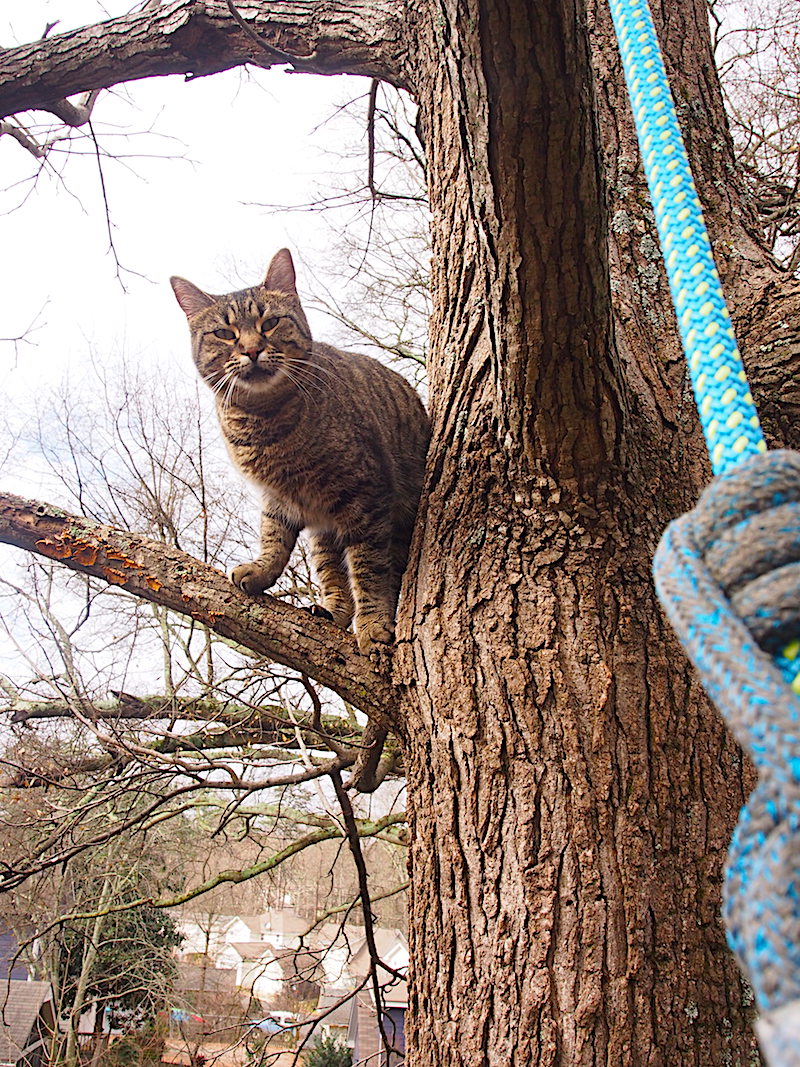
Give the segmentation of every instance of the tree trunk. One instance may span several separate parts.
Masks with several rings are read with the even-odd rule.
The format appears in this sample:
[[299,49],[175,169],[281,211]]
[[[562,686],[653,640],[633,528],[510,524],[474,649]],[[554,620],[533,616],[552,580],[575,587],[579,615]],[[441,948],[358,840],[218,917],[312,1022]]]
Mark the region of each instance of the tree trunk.
[[97,904],[98,911],[84,944],[81,968],[77,981],[73,1000],[69,1013],[64,1048],[63,1060],[65,1067],[77,1067],[79,1060],[79,1046],[78,1041],[80,1020],[88,1005],[87,995],[90,983],[93,977],[101,940],[108,916],[104,911],[108,904],[113,889],[114,875],[108,873],[104,878],[100,895]]
[[[587,38],[573,4],[486,3],[429,6],[417,27],[425,53],[419,82],[434,223],[434,310],[430,375],[434,426],[429,480],[418,530],[418,567],[404,609],[401,676],[407,687],[405,741],[413,826],[411,915],[412,1003],[409,1025],[413,1064],[667,1065],[751,1062],[754,1050],[742,982],[725,946],[719,915],[721,870],[735,817],[752,780],[734,743],[700,693],[654,602],[649,566],[665,522],[689,504],[706,468],[647,208],[627,204],[639,240],[626,254],[624,291],[611,300],[609,260],[620,263],[620,245],[611,244]],[[654,325],[665,344],[652,345]]]

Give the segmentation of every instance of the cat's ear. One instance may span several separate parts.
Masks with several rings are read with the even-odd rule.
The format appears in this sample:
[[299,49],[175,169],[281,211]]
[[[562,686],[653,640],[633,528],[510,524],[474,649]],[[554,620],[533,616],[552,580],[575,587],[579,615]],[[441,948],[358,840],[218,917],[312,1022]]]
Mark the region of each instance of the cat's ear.
[[284,293],[290,295],[297,295],[295,271],[291,254],[289,250],[285,248],[275,254],[268,268],[263,287],[268,290]]
[[214,299],[187,280],[174,276],[169,280],[177,300],[185,314],[189,317],[214,303]]

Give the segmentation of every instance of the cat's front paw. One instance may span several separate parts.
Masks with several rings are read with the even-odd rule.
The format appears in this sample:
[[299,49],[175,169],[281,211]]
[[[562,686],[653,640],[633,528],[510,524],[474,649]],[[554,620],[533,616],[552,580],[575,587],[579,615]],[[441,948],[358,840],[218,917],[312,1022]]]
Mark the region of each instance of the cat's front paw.
[[356,633],[359,650],[366,655],[390,643],[394,636],[394,626],[391,620],[376,618],[366,620],[356,620]]
[[280,575],[280,570],[276,571],[275,567],[268,567],[257,560],[238,565],[232,569],[230,577],[233,583],[244,592],[249,595],[256,595],[271,587]]

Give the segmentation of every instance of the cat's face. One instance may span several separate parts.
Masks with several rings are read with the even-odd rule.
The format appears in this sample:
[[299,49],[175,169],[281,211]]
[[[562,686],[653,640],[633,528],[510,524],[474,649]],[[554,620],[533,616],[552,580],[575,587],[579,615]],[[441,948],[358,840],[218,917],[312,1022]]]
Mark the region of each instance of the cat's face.
[[183,279],[173,278],[171,282],[179,303],[187,316],[192,334],[194,359],[201,375],[223,402],[249,407],[267,398],[281,381],[299,382],[311,348],[310,331],[296,292],[293,266],[290,253],[284,249],[273,258],[263,285],[221,297],[211,296]]

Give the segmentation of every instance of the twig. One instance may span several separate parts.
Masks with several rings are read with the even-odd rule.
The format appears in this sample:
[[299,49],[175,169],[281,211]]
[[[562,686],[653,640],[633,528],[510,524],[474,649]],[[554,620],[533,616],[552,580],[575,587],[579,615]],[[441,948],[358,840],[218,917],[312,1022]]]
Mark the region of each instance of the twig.
[[378,88],[380,83],[377,79],[372,79],[370,86],[368,101],[367,124],[368,156],[368,173],[367,182],[370,195],[373,201],[378,199],[379,195],[375,187],[375,161],[376,143],[375,132],[377,97]]
[[370,959],[370,967],[379,1031],[388,1058],[396,1051],[390,1043],[384,1027],[382,1006],[383,1000],[378,971],[379,967],[387,972],[390,976],[399,981],[406,981],[406,975],[390,967],[380,959],[375,940],[375,934],[367,869],[361,847],[360,837],[349,795],[344,787],[340,771],[334,770],[330,776],[341,810],[347,833],[347,838],[357,873],[359,892],[364,923],[365,939]]

